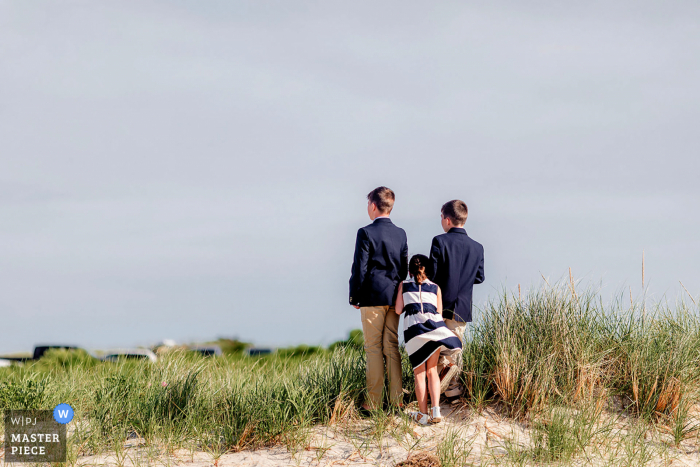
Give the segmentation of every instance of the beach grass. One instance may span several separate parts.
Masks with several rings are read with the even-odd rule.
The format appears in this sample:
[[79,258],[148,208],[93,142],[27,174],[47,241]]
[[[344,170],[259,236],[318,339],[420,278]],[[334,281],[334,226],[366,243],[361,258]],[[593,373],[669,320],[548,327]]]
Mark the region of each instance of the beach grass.
[[[622,298],[606,304],[595,291],[575,291],[573,281],[520,294],[503,293],[477,312],[479,320],[467,328],[462,379],[466,390],[462,403],[476,413],[488,409],[528,428],[529,436],[524,440],[501,443],[501,450],[485,461],[473,459],[471,442],[451,428],[433,451],[444,465],[527,465],[580,463],[592,458],[607,459],[608,465],[641,465],[698,437],[697,407],[700,402],[700,322],[697,306],[680,301],[674,305],[629,302]],[[392,437],[405,444],[411,423],[395,412],[376,412],[360,430],[356,424],[365,386],[365,359],[356,332],[350,345],[336,345],[330,350],[313,347],[284,351],[261,357],[248,357],[239,352],[213,359],[177,350],[163,355],[158,362],[136,361],[99,362],[82,351],[51,350],[37,362],[0,369],[0,405],[1,409],[46,408],[67,402],[76,410],[75,431],[69,439],[69,465],[82,457],[111,451],[117,459],[126,440],[137,439],[146,446],[209,452],[214,461],[224,453],[283,444],[292,454],[306,449],[315,426],[339,426],[359,451],[382,448],[383,441]],[[407,402],[413,398],[413,376],[407,357],[403,354],[403,376]]]
[[615,396],[626,410],[640,417],[657,421],[680,416],[679,408],[697,401],[700,387],[700,323],[697,307],[692,308],[682,301],[672,308],[665,304],[658,304],[649,309],[643,304],[626,305],[622,299],[606,306],[595,292],[572,293],[563,287],[548,288],[533,291],[525,300],[504,294],[498,301],[490,303],[483,312],[481,321],[472,328],[465,349],[465,379],[468,397],[475,406],[484,405],[487,401],[503,403],[513,417],[524,417],[533,411],[538,412],[554,404],[573,406],[582,401],[598,400],[602,403]]

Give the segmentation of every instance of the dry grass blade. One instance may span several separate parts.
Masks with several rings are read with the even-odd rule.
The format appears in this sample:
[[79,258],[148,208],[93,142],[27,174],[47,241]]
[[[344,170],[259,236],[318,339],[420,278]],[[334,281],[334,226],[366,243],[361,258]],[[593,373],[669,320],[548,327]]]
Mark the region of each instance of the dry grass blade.
[[678,407],[681,396],[681,383],[677,378],[673,377],[667,382],[660,395],[654,411],[659,414],[669,413],[674,414]]
[[574,299],[576,299],[576,295],[575,286],[572,273],[571,267],[569,267],[569,272],[570,286],[573,300]]
[[679,282],[680,284],[686,292],[695,306],[697,306],[697,304],[695,300],[688,290],[687,289],[680,280]]

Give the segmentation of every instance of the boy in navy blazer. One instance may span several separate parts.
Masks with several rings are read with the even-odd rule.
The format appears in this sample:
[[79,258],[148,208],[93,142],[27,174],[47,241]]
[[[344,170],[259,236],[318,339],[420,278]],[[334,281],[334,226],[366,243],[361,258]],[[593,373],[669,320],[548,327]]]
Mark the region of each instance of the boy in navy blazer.
[[[453,200],[444,204],[441,209],[441,224],[445,233],[434,238],[432,243],[430,257],[432,264],[432,280],[441,288],[443,304],[443,318],[448,328],[455,332],[463,343],[467,323],[472,321],[472,299],[473,285],[482,283],[485,279],[484,270],[484,250],[482,245],[469,237],[464,227],[468,214],[467,204],[459,200]],[[459,381],[459,373],[461,369],[461,353],[453,354],[442,353],[437,368],[441,378],[441,390],[450,399],[456,398],[464,392]]]
[[392,223],[389,217],[394,205],[395,196],[393,191],[385,187],[378,187],[367,195],[368,202],[367,211],[372,223],[358,230],[351,276],[349,299],[350,304],[361,311],[362,326],[364,337],[364,346],[367,357],[366,373],[368,398],[363,405],[364,410],[376,410],[382,407],[385,367],[388,378],[390,403],[401,404],[402,385],[401,360],[398,343],[398,329],[399,317],[394,310],[394,306],[398,284],[406,277],[408,270],[408,250],[406,232]]

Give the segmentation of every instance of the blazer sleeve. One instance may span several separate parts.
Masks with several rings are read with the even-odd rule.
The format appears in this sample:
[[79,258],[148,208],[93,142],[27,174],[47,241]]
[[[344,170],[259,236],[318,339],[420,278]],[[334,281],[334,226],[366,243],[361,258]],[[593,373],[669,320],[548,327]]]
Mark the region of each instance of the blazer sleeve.
[[366,275],[370,244],[366,231],[362,228],[358,230],[356,241],[353,264],[351,270],[351,276],[349,284],[349,304],[359,306],[360,291]]
[[475,279],[475,284],[479,284],[483,283],[485,279],[484,264],[484,260],[483,249],[481,255],[480,260]]
[[429,273],[429,280],[434,281],[438,273],[438,271],[441,266],[442,260],[441,247],[436,236],[432,242],[430,253],[430,257],[431,267]]
[[408,240],[404,239],[403,247],[401,253],[401,260],[399,272],[400,277],[400,281],[405,280],[408,274],[408,248],[407,241]]

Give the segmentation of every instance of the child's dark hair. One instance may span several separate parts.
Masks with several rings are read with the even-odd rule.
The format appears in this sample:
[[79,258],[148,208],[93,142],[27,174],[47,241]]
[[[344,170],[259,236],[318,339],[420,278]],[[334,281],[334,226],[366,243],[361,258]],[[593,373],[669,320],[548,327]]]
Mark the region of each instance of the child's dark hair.
[[416,255],[412,256],[409,262],[409,273],[413,276],[415,281],[420,284],[427,279],[426,269],[429,267],[429,258],[421,254]]

